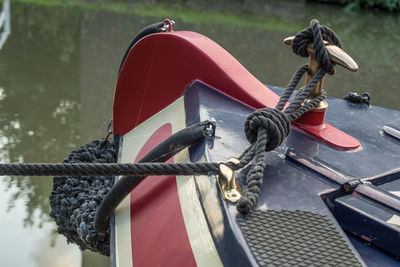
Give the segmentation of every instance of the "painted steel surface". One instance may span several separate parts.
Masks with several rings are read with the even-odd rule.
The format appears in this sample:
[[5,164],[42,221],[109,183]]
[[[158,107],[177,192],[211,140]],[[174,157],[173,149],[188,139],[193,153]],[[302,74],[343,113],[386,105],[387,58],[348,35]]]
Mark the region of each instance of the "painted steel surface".
[[[208,38],[193,32],[157,33],[146,37],[133,47],[121,71],[116,90],[114,106],[114,132],[122,136],[123,144],[119,161],[131,162],[147,139],[163,124],[171,122],[173,132],[186,126],[214,117],[217,122],[216,137],[212,140],[206,140],[192,147],[189,154],[179,157],[183,161],[223,161],[232,156],[239,156],[249,145],[244,134],[244,122],[254,108],[273,107],[283,89],[271,86],[266,87],[257,80],[227,52]],[[264,182],[257,207],[259,211],[276,210],[295,210],[308,211],[328,217],[357,256],[360,251],[367,264],[373,263],[386,264],[387,254],[368,246],[355,249],[340,225],[346,230],[362,238],[364,231],[372,229],[364,220],[371,218],[373,222],[381,220],[379,233],[363,239],[396,254],[396,250],[391,250],[392,240],[386,241],[385,236],[400,234],[399,212],[388,204],[398,202],[396,192],[400,192],[400,184],[392,183],[399,179],[400,152],[398,140],[382,131],[384,125],[400,119],[400,112],[376,107],[369,108],[328,97],[330,107],[325,119],[334,130],[340,129],[358,139],[362,147],[351,150],[340,150],[314,139],[320,133],[307,130],[309,134],[294,128],[282,146],[267,154]],[[185,181],[186,177],[166,178],[170,182],[164,187],[173,190],[174,201],[170,202],[149,182],[143,183],[145,187],[134,196],[122,203],[116,214],[115,246],[118,266],[132,266],[132,262],[126,264],[126,254],[131,258],[137,245],[133,233],[145,236],[150,231],[144,222],[158,208],[162,211],[158,214],[154,213],[153,221],[165,210],[179,207],[174,214],[182,214],[151,225],[158,229],[155,233],[161,233],[161,228],[180,216],[181,234],[187,237],[186,248],[178,257],[186,258],[189,243],[192,250],[191,262],[203,266],[253,266],[257,264],[235,218],[238,214],[234,206],[223,201],[217,189],[215,177],[197,176]],[[143,225],[136,230],[132,227],[135,223],[135,205],[130,205],[135,202],[151,203],[138,221]],[[346,194],[342,189],[345,182],[357,180],[353,194]],[[390,218],[385,215],[380,217],[366,204],[372,204],[381,211],[389,212]],[[247,168],[238,173],[239,180],[243,185]],[[362,204],[346,202],[352,197],[358,197]],[[363,183],[371,181],[373,187],[365,191]],[[370,252],[376,256],[372,262],[367,256]],[[142,254],[151,250],[152,240]],[[143,266],[158,265],[150,260]],[[345,221],[354,216],[357,220]],[[193,215],[198,220],[198,224],[192,219]],[[204,254],[202,247],[208,248]]]
[[[400,112],[376,107],[369,108],[340,100],[329,98],[330,110],[327,115],[327,121],[333,125],[344,129],[361,141],[362,149],[349,151],[339,150],[315,140],[294,128],[283,145],[270,153],[265,158],[267,166],[264,175],[264,182],[257,207],[260,211],[275,210],[299,210],[310,211],[329,217],[355,252],[360,251],[367,264],[377,263],[386,264],[400,263],[378,249],[364,245],[363,249],[356,250],[340,226],[343,222],[340,217],[334,218],[337,210],[335,206],[328,208],[329,204],[323,201],[323,197],[333,192],[339,192],[345,182],[355,178],[375,177],[394,170],[391,180],[400,179],[400,173],[395,172],[400,164],[400,150],[396,139],[383,134],[382,127],[385,123],[384,117],[389,121],[400,117]],[[207,140],[203,147],[192,148],[191,160],[196,161],[205,155],[209,161],[223,161],[230,157],[239,155],[248,145],[243,130],[244,121],[252,109],[224,96],[217,91],[197,81],[185,93],[185,105],[188,125],[198,121],[213,117],[217,122],[216,136],[213,142]],[[209,197],[208,188],[215,186],[214,182],[196,179],[206,218],[219,211],[224,216],[219,220],[209,220],[210,228],[217,248],[225,265],[236,266],[254,264],[254,260],[235,220],[237,212],[235,207],[222,201],[220,197]],[[385,225],[392,224],[384,230],[399,233],[400,229],[390,221],[390,217],[386,217]],[[369,211],[353,208],[352,213],[346,214],[349,219]],[[246,169],[237,175],[243,184]],[[369,249],[376,256],[373,261],[369,261]],[[360,224],[358,230],[367,227],[374,229],[367,224]],[[279,94],[283,89],[269,86]],[[288,152],[297,151],[297,158]],[[387,240],[386,250],[393,240]],[[213,228],[220,228],[216,235]],[[399,214],[392,210],[392,215]],[[354,219],[353,226],[358,223]],[[341,199],[339,194],[337,201]],[[383,205],[378,203],[373,205]]]
[[[173,102],[182,95],[187,87],[196,80],[200,80],[226,95],[253,108],[274,107],[279,99],[277,95],[259,81],[231,55],[212,40],[198,33],[186,31],[155,33],[145,37],[132,47],[120,71],[115,92],[113,113],[114,133],[123,135]],[[297,127],[309,133],[317,139],[325,142],[337,148],[352,149],[359,147],[359,141],[345,132],[325,123],[321,124],[324,115],[311,112],[299,118]]]
[[[182,215],[175,176],[166,176],[162,177],[154,176],[149,176],[133,190],[130,196],[131,226],[132,258],[133,266],[160,266],[164,265],[175,266],[195,266],[196,264],[187,234],[185,230],[185,224]],[[160,143],[172,135],[172,124],[166,123],[156,130],[148,139],[141,149],[136,157],[135,162],[137,162]],[[173,163],[173,159],[169,159],[166,163]]]
[[[211,237],[207,223],[201,208],[201,204],[198,198],[194,177],[180,177],[162,176],[160,177],[147,177],[120,205],[116,211],[112,234],[114,242],[112,245],[111,258],[114,266],[124,267],[135,266],[211,266],[220,267],[222,264]],[[122,137],[118,160],[120,162],[131,162],[136,159],[173,133],[185,128],[185,119],[183,97],[179,99]],[[174,157],[174,162],[188,162],[188,156],[187,148]]]
[[198,79],[217,88],[222,92],[251,106],[257,107],[273,107],[279,99],[277,95],[268,89],[242,66],[236,59],[220,46],[208,38],[200,34],[193,32],[180,31],[154,34],[147,36],[137,43],[131,50],[121,69],[115,91],[113,116],[114,124],[114,132],[120,135],[124,135],[132,129],[182,96],[184,91],[194,80]]
[[[361,254],[360,260],[371,266],[379,264],[387,266],[395,266],[398,262],[388,254],[352,237],[348,238],[341,225],[348,231],[358,234],[362,229],[374,229],[377,224],[364,224],[365,216],[374,216],[380,220],[385,219],[378,228],[379,242],[371,242],[386,249],[391,249],[386,245],[396,241],[392,239],[386,242],[384,237],[390,234],[394,236],[399,230],[395,224],[397,213],[378,201],[373,205],[379,212],[351,203],[340,205],[358,191],[357,187],[352,195],[338,195],[331,203],[323,202],[334,192],[340,192],[343,184],[356,178],[374,183],[390,196],[400,193],[400,175],[397,168],[400,157],[395,137],[384,135],[381,128],[385,121],[378,122],[383,117],[390,119],[398,118],[400,112],[374,107],[369,109],[340,100],[328,99],[331,106],[337,106],[336,114],[328,113],[327,120],[334,125],[345,128],[361,141],[362,149],[350,151],[338,150],[316,140],[294,129],[283,145],[270,153],[265,158],[267,165],[264,175],[264,182],[257,207],[259,211],[278,210],[297,210],[308,211],[325,216],[330,220],[356,255]],[[132,149],[135,144],[144,144],[148,137],[156,131],[163,122],[171,120],[176,129],[207,119],[215,118],[217,124],[216,135],[214,139],[205,140],[191,147],[189,151],[179,156],[181,161],[213,161],[225,160],[232,156],[237,156],[249,145],[244,134],[244,121],[253,109],[225,95],[200,81],[196,81],[185,91],[184,102],[182,98],[124,136],[122,160],[138,153],[138,148]],[[177,177],[175,183],[180,203],[172,205],[180,208],[184,224],[181,228],[188,239],[197,266],[257,266],[256,261],[236,220],[237,213],[236,207],[223,201],[217,188],[215,177],[198,176],[190,178],[186,177]],[[131,250],[130,258],[141,242],[135,243],[134,232],[144,237],[152,231],[150,225],[160,230],[164,224],[145,224],[146,218],[156,218],[172,207],[162,208],[166,196],[154,192],[161,192],[164,187],[153,188],[150,180],[143,191],[137,193],[138,201],[143,201],[145,192],[149,192],[146,198],[150,203],[148,212],[142,206],[142,226],[134,230],[135,221],[135,207],[129,204],[124,208],[131,210],[130,216],[121,219],[121,212],[117,210],[116,250]],[[122,248],[123,242],[118,244],[118,239],[130,232],[129,248]],[[244,184],[246,168],[238,173],[240,183]],[[360,117],[377,122],[367,124],[353,120]],[[338,120],[343,116],[342,112],[348,112],[350,121]],[[359,162],[373,161],[378,164],[366,167]],[[166,217],[164,226],[174,221],[176,216]],[[154,251],[151,245],[156,241],[148,242],[147,251]],[[363,124],[363,129],[353,129],[352,125]],[[393,216],[378,215],[389,210]],[[127,233],[123,230],[127,219],[129,229]],[[183,248],[182,254],[173,254],[179,258],[185,255]],[[272,87],[279,94],[283,89]],[[163,243],[160,247],[167,248],[170,244]],[[155,210],[153,204],[160,208],[152,215]],[[153,262],[142,266],[158,265]],[[379,153],[378,159],[371,151]],[[202,253],[202,248],[206,248],[207,253]],[[377,144],[383,150],[376,150]],[[348,221],[348,218],[361,218]],[[137,143],[136,138],[144,140]],[[143,139],[143,133],[149,136]],[[173,266],[164,262],[164,266]],[[123,264],[117,266],[129,266]]]
[[301,117],[292,124],[298,129],[302,130],[316,138],[316,139],[328,144],[333,147],[341,149],[356,149],[360,147],[360,143],[357,139],[350,135],[324,122],[325,114],[326,111],[309,111],[301,116]]

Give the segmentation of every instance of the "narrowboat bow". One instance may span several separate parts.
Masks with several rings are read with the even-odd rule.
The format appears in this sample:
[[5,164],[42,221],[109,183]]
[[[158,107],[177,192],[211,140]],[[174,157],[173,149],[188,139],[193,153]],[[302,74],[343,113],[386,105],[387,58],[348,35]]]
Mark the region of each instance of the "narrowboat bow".
[[[330,63],[354,71],[359,67],[341,48],[340,42],[323,25],[303,31],[312,42],[303,42],[303,56],[310,57],[310,63],[297,72],[288,88],[294,89],[298,73],[307,75],[306,84],[289,102],[298,102],[301,92],[312,86],[312,90],[290,114],[291,104],[279,101],[282,94],[290,94],[282,88],[262,84],[225,50],[207,37],[194,32],[172,30],[173,23],[167,20],[146,28],[132,41],[121,65],[114,98],[113,119],[114,144],[118,150],[118,163],[129,163],[145,161],[190,162],[222,162],[216,175],[197,174],[189,175],[149,176],[141,180],[116,209],[110,227],[110,253],[113,266],[326,266],[399,266],[400,246],[400,112],[366,104],[370,96],[351,95],[349,100],[329,98],[312,103],[314,99],[323,96],[323,74],[332,70],[326,67],[324,56],[329,56]],[[267,128],[274,124],[279,129],[267,134],[269,139],[281,138],[281,144],[257,160],[240,169],[232,169],[239,160],[230,158],[245,154],[257,146],[261,130],[255,129],[255,137],[249,137],[245,129],[258,123]],[[185,134],[180,132],[193,125],[203,125],[202,137],[188,148],[175,147],[197,133]],[[300,49],[297,35],[284,40],[293,50]],[[261,167],[261,180],[248,177],[258,163]],[[249,198],[249,209],[237,208],[235,203],[245,197]],[[278,136],[280,130],[291,122],[292,127],[286,138]],[[257,109],[268,118],[248,120]],[[285,112],[277,111],[284,119],[277,119],[271,115],[278,107]],[[324,41],[317,45],[315,41],[316,34],[322,35]],[[172,150],[180,152],[171,157]],[[252,138],[256,145],[249,145]],[[149,158],[149,153],[157,153]]]

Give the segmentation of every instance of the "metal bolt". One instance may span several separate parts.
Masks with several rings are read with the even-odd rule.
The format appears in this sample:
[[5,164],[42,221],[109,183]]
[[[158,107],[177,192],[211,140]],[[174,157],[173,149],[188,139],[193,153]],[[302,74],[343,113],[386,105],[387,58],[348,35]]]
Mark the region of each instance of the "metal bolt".
[[211,118],[208,123],[204,130],[204,135],[207,137],[211,137],[215,134],[214,133],[216,122],[217,121],[213,118]]

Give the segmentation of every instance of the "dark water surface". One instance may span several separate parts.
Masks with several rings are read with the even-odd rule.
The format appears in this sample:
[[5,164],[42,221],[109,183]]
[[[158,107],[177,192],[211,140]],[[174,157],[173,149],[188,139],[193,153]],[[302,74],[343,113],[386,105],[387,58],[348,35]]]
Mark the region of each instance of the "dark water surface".
[[[111,117],[113,90],[121,57],[132,36],[142,27],[168,17],[176,20],[175,30],[193,30],[210,37],[229,51],[262,82],[285,87],[293,72],[306,61],[294,55],[282,42],[284,38],[307,26],[311,18],[318,18],[321,23],[333,28],[343,41],[345,49],[358,62],[360,69],[356,74],[337,68],[336,76],[326,78],[325,88],[330,96],[341,97],[351,91],[372,93],[372,104],[399,110],[400,94],[398,87],[400,80],[400,17],[394,15],[372,12],[357,14],[344,13],[342,8],[337,6],[293,3],[255,6],[249,3],[233,8],[216,7],[212,10],[207,10],[199,4],[184,6],[134,8],[121,5],[108,8],[104,5],[50,6],[13,2],[11,6],[11,34],[0,52],[0,158],[2,162],[61,162],[72,149],[102,136]],[[108,264],[106,258],[92,256],[87,253],[82,256],[75,246],[66,244],[65,240],[54,233],[55,226],[48,215],[49,211],[48,196],[52,187],[51,178],[29,177],[0,177],[0,242],[2,265],[9,266],[99,266]]]

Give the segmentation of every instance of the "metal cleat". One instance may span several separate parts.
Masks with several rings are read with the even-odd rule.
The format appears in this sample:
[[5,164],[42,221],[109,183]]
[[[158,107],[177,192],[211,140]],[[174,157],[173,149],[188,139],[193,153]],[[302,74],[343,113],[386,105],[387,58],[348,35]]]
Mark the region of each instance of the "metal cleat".
[[[335,45],[331,44],[324,40],[325,47],[329,55],[332,62],[350,71],[354,72],[358,70],[358,66],[356,62],[343,50],[339,47]],[[307,85],[314,75],[318,72],[321,67],[315,56],[313,46],[310,42],[307,47],[307,50],[310,56],[310,61],[305,83]],[[309,94],[309,99],[313,98],[321,93],[323,85],[324,78],[322,78],[313,91]],[[313,111],[326,111],[328,104],[326,101],[322,101]],[[293,36],[284,39],[284,44],[291,46],[294,38],[296,38]]]

